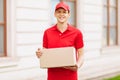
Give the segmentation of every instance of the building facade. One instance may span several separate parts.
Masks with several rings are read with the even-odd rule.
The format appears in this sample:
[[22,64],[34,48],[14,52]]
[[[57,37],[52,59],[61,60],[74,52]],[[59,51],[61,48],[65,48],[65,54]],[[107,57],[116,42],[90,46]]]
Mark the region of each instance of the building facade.
[[119,18],[120,12],[120,1],[118,0],[1,0],[0,3],[0,79],[3,80],[30,80],[37,77],[41,80],[45,80],[47,75],[46,73],[46,69],[40,69],[39,64],[39,58],[38,60],[35,54],[37,48],[42,48],[42,39],[44,30],[50,27],[51,25],[55,24],[56,20],[54,18],[54,8],[56,4],[60,1],[64,1],[69,4],[71,10],[71,16],[69,22],[71,24],[75,26],[83,32],[84,41],[85,43],[84,52],[84,56],[85,60],[83,65],[79,70],[79,78],[83,80],[89,79],[109,74],[113,74],[120,71],[120,62],[119,64],[120,58],[120,16]]

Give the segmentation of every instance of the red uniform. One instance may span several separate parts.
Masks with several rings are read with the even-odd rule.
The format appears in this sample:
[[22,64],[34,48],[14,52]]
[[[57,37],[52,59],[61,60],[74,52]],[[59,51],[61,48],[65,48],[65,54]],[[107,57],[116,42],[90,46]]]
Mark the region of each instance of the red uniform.
[[[82,34],[79,30],[74,27],[73,27],[68,24],[67,30],[62,33],[57,29],[57,25],[54,26],[48,29],[44,32],[43,41],[43,47],[48,48],[52,48],[67,47],[75,47],[76,49],[76,50],[83,47],[84,43],[83,45],[83,38]],[[73,71],[68,69],[60,68],[48,68],[48,78],[46,79],[51,80],[78,80],[77,71]],[[64,63],[64,60],[63,61]]]

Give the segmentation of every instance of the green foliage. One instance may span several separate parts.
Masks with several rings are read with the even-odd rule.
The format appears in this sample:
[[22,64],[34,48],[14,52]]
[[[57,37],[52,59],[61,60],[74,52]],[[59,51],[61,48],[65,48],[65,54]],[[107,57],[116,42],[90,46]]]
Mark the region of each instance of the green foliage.
[[116,76],[111,78],[103,79],[106,80],[120,80],[120,75],[118,75]]

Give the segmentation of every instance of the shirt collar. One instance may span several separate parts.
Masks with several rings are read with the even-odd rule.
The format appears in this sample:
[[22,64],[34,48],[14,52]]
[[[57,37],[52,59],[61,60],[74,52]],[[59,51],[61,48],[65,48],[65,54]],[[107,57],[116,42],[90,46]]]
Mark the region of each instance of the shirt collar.
[[[54,25],[52,30],[58,30],[57,25],[56,23],[55,25]],[[67,29],[68,31],[72,30],[70,25],[68,23],[67,26],[68,24]]]

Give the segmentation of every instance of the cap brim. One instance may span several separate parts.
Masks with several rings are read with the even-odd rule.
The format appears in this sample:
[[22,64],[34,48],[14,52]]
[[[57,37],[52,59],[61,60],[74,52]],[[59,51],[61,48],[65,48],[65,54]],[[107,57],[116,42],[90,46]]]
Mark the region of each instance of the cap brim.
[[65,8],[63,7],[59,7],[54,10],[63,9],[67,11],[69,11]]

